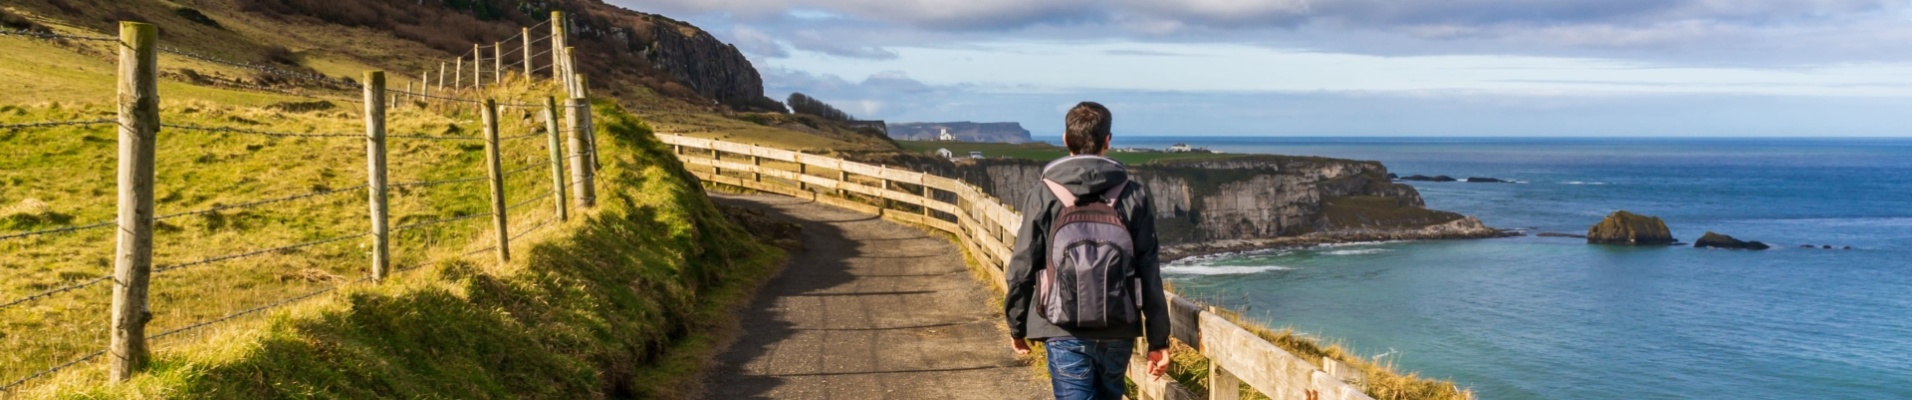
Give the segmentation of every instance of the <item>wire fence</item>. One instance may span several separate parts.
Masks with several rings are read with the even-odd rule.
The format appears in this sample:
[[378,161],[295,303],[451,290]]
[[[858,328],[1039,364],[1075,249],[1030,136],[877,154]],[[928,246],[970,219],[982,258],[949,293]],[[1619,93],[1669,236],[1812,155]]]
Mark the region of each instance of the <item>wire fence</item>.
[[0,129],[19,129],[42,128],[77,126],[112,125],[117,125],[119,121],[112,119],[94,119],[92,120],[45,121],[37,122],[13,123],[0,123]]
[[163,124],[159,125],[164,128],[213,133],[226,133],[281,137],[314,138],[364,138],[366,134],[360,133],[303,133],[279,132],[256,130],[228,127],[212,127],[183,124]]
[[[363,103],[361,99],[341,92],[363,87],[356,81],[262,63],[234,60],[163,45],[154,50],[164,54],[258,73],[256,82],[212,76],[199,76],[188,71],[172,76],[195,84],[237,88],[305,98]],[[258,248],[149,266],[154,276],[188,269],[272,255],[294,255],[307,249],[365,239],[374,234],[367,232],[325,237],[272,247]],[[150,216],[152,222],[213,215],[238,210],[271,209],[293,202],[370,191],[371,185],[356,185],[229,204],[215,203],[206,208]],[[371,281],[376,277],[368,276],[290,297],[283,298],[147,336],[149,340],[168,338],[314,298],[336,291],[346,285]],[[300,132],[180,123],[157,123],[160,131],[312,139],[356,139],[368,136],[359,132]],[[60,295],[116,283],[114,275],[72,277],[63,275],[60,287],[36,286],[37,292],[0,303],[0,311],[23,308]],[[404,191],[508,178],[550,166],[546,159],[493,175],[388,183],[386,189]],[[477,49],[514,49],[501,59],[518,58],[510,64],[515,69],[553,52],[551,48],[525,57],[538,43],[556,43],[553,34],[534,35],[526,41],[523,31],[509,38]],[[0,233],[0,240],[27,239],[120,227],[118,219],[19,232]],[[88,127],[120,124],[117,118],[102,118],[0,123],[0,131],[68,127]],[[35,372],[0,386],[0,396],[30,382],[105,356],[110,352],[102,349]],[[419,232],[446,224],[498,216],[491,211],[399,225],[387,231],[395,233]],[[96,37],[0,28],[0,35],[49,40],[120,42],[116,37]],[[386,89],[388,95],[483,105],[485,100],[453,94],[432,94],[428,88],[417,91]],[[395,134],[385,138],[448,141],[484,142],[482,137],[420,134]],[[554,197],[549,187],[505,207],[507,214]],[[528,234],[555,224],[556,219],[548,218],[508,237],[502,244],[508,246]],[[531,133],[499,137],[499,142],[548,136],[539,126],[532,126]],[[322,89],[317,94],[274,87],[291,81]],[[493,101],[499,108],[542,109],[545,104]],[[504,74],[500,60],[492,60],[491,66],[480,62],[472,67]],[[562,191],[577,183],[567,177],[546,183]],[[423,267],[423,263],[395,269],[401,272]],[[539,71],[552,69],[555,61],[531,70]],[[543,21],[527,29],[545,26],[551,21]],[[482,75],[470,78],[484,83]],[[567,103],[557,107],[579,107]]]
[[42,39],[61,39],[87,41],[114,42],[119,42],[118,38],[109,37],[89,36],[69,35],[43,31],[33,31],[21,29],[0,29],[0,36],[14,36],[35,38]]

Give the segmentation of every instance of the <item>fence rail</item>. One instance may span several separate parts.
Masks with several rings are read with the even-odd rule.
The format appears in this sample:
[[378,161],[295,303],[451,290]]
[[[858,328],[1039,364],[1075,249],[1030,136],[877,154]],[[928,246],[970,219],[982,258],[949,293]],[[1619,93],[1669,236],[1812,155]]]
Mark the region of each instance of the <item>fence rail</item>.
[[[950,233],[991,275],[991,284],[999,288],[1005,284],[1004,275],[1021,223],[1020,214],[977,187],[958,180],[935,175],[774,148],[661,133],[657,135],[664,143],[674,146],[679,159],[694,174],[706,182],[792,196],[869,213]],[[1196,349],[1211,360],[1208,387],[1215,388],[1209,398],[1235,398],[1234,388],[1243,383],[1274,399],[1371,399],[1358,387],[1282,349],[1214,312],[1167,292],[1173,338]],[[1170,379],[1149,379],[1139,350],[1128,374],[1147,399],[1193,399],[1193,392]],[[1336,362],[1325,358],[1323,365]]]

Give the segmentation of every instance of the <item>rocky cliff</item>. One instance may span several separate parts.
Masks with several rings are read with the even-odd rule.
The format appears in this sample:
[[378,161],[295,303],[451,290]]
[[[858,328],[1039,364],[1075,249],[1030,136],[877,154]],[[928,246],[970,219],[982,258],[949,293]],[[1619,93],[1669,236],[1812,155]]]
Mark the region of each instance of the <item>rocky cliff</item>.
[[1023,143],[1032,141],[1030,132],[1014,122],[988,123],[962,122],[942,122],[938,123],[888,123],[890,137],[899,140],[915,140],[919,141],[938,140],[940,133],[946,130],[959,141],[977,142]]
[[[1252,156],[1210,160],[1197,160],[1130,166],[1135,178],[1152,191],[1161,241],[1175,256],[1263,247],[1346,241],[1492,237],[1502,234],[1469,217],[1455,213],[1426,209],[1417,189],[1388,181],[1386,168],[1378,162],[1283,156]],[[905,166],[967,181],[1016,206],[1039,184],[1042,162],[1033,160],[999,159],[951,161],[915,155],[864,154],[851,156],[868,162]]]
[[724,43],[695,26],[660,15],[650,14],[592,1],[561,2],[561,8],[572,12],[573,45],[593,51],[594,57],[580,57],[580,70],[593,76],[632,77],[659,93],[680,98],[694,96],[742,110],[770,110],[783,108],[779,103],[764,96],[762,78],[747,58],[732,45]]

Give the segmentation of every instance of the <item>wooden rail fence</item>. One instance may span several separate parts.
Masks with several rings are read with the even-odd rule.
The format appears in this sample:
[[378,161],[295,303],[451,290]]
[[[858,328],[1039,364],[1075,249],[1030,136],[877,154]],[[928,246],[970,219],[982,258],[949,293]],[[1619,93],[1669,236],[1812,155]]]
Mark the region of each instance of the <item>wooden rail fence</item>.
[[[656,136],[672,147],[687,169],[706,182],[795,197],[867,213],[952,234],[991,276],[991,284],[1000,289],[1005,284],[1004,267],[1010,260],[1022,215],[975,186],[958,180],[929,174],[768,147],[661,133]],[[1323,358],[1322,362],[1332,373],[1284,350],[1214,312],[1168,292],[1172,337],[1210,358],[1209,388],[1234,388],[1244,384],[1273,399],[1372,399],[1354,384],[1362,379],[1337,361]],[[1171,379],[1149,380],[1140,349],[1128,373],[1145,398],[1167,400],[1196,398],[1191,391]],[[1236,399],[1237,390],[1211,390],[1209,399]]]

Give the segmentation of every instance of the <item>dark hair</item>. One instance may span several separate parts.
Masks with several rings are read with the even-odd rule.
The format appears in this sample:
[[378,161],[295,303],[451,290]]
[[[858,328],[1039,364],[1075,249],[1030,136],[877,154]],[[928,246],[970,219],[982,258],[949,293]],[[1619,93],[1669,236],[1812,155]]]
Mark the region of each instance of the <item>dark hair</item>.
[[1110,111],[1101,104],[1094,102],[1081,102],[1069,111],[1065,118],[1066,128],[1064,140],[1066,146],[1072,154],[1094,154],[1102,151],[1107,143],[1111,134],[1112,117]]

